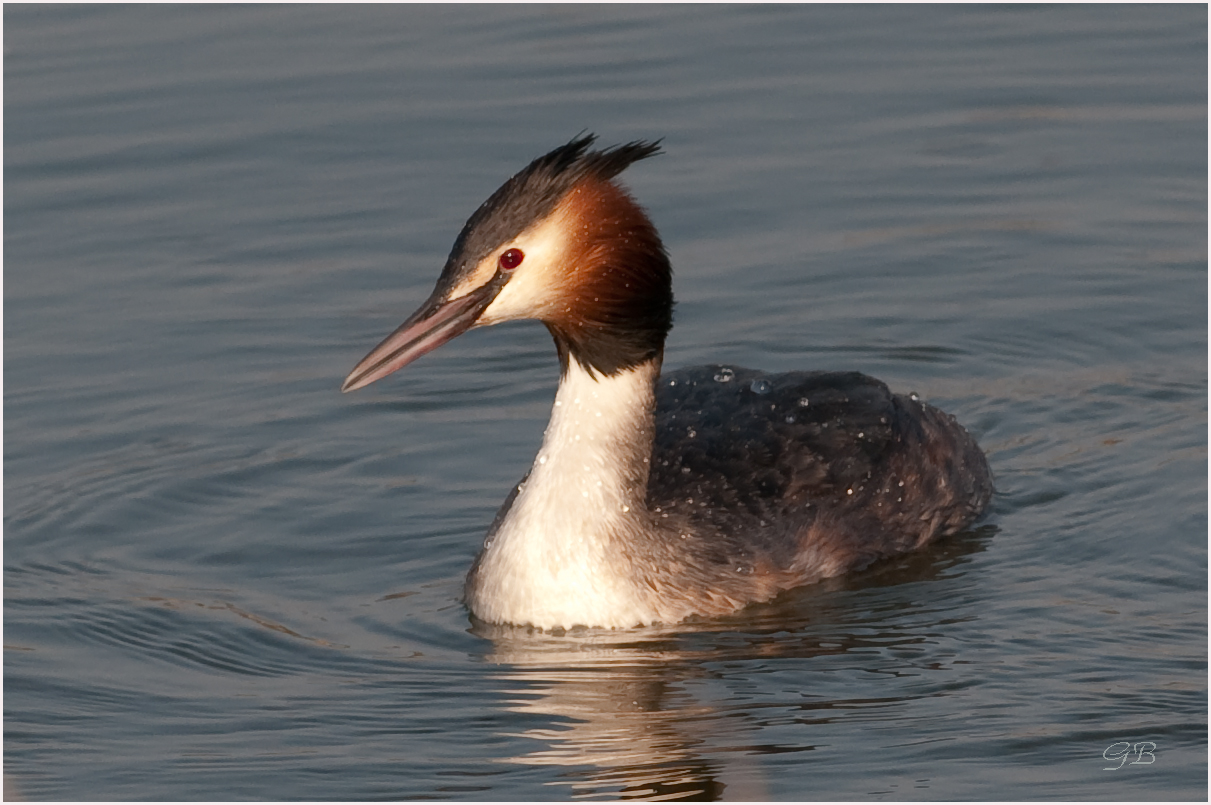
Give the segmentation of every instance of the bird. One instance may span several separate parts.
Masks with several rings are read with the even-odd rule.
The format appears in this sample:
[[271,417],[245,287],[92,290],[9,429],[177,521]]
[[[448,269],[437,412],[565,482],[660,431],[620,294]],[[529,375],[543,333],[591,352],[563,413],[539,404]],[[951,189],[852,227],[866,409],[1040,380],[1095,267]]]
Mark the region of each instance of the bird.
[[671,260],[650,217],[616,178],[625,168],[663,151],[661,141],[638,140],[593,151],[596,135],[585,132],[533,161],[506,181],[472,214],[456,239],[430,297],[349,372],[341,391],[353,391],[383,378],[470,329],[524,319],[542,321],[553,338],[561,373],[550,419],[534,464],[503,502],[467,575],[462,598],[475,620],[543,630],[622,629],[720,617],[804,585],[864,568],[878,560],[912,551],[969,527],[985,513],[995,488],[988,461],[975,440],[951,415],[856,371],[804,371],[770,374],[722,363],[662,372],[664,345],[672,325],[673,297]]

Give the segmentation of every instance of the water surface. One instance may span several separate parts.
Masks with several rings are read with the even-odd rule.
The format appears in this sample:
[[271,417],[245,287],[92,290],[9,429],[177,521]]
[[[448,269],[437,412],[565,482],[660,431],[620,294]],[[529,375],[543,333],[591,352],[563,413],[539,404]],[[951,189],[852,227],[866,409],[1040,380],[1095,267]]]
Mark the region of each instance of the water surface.
[[[5,7],[5,773],[11,792],[33,799],[539,799],[574,798],[1205,799],[1207,774],[1207,20],[1205,7],[647,7],[11,6]],[[463,221],[506,176],[584,129],[610,143],[663,136],[666,152],[624,175],[661,230],[674,261],[679,302],[665,363],[862,370],[953,412],[987,449],[1000,491],[983,525],[929,549],[719,620],[644,630],[547,635],[472,624],[458,599],[463,576],[500,501],[529,465],[546,421],[558,369],[546,330],[530,323],[475,331],[357,395],[338,394],[345,372],[426,296]]]

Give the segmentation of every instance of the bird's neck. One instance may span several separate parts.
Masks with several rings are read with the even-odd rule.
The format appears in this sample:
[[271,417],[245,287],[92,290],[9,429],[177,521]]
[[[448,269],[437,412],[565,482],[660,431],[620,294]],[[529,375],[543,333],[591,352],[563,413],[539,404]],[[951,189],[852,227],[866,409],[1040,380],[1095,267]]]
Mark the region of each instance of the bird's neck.
[[574,358],[566,364],[543,443],[530,472],[491,535],[468,580],[467,598],[474,611],[485,620],[549,627],[583,624],[626,627],[654,619],[642,594],[634,588],[627,547],[638,531],[647,527],[646,492],[654,435],[654,387],[661,363],[659,354],[638,365],[606,375],[591,371]]

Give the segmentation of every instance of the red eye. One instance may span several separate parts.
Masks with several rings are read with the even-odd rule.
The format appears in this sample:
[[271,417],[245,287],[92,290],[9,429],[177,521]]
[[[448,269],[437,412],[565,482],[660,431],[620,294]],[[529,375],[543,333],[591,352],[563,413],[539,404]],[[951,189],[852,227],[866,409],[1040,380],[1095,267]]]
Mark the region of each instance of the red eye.
[[501,254],[499,258],[499,265],[503,270],[510,271],[515,269],[521,264],[524,259],[524,254],[521,250],[514,248],[510,248]]

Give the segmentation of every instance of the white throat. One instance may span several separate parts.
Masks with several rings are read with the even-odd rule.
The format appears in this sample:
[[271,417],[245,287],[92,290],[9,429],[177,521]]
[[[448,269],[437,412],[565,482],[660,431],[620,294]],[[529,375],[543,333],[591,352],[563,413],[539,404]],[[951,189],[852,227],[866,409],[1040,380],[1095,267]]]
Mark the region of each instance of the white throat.
[[644,593],[635,585],[625,544],[628,536],[647,524],[645,498],[653,436],[654,386],[660,363],[658,358],[610,377],[593,376],[573,358],[560,384],[544,440],[529,475],[477,561],[467,582],[467,604],[480,619],[549,628],[579,625],[627,628],[657,619]]

